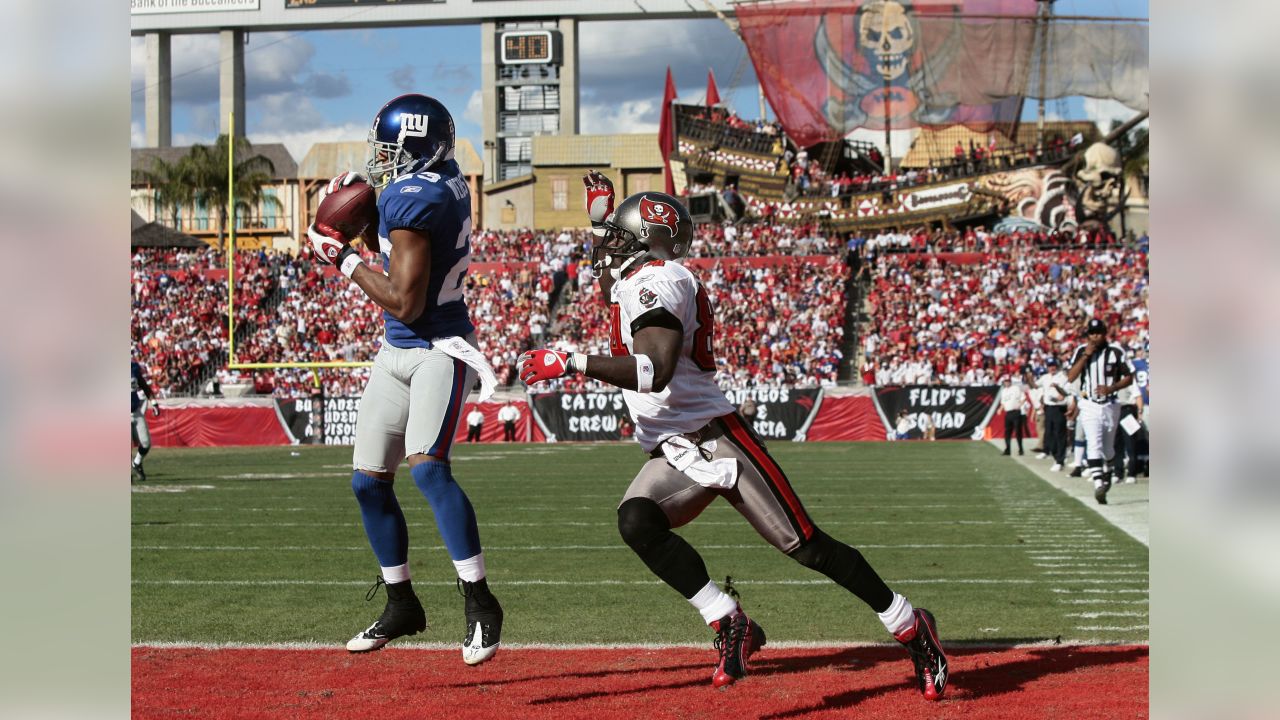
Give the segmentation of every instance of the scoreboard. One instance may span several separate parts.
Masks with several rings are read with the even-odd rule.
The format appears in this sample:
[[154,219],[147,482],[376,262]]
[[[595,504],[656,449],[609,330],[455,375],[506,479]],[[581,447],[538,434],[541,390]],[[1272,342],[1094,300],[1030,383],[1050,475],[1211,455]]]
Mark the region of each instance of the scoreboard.
[[498,61],[500,65],[553,64],[560,64],[562,60],[562,45],[560,33],[555,30],[541,29],[539,30],[512,30],[500,32],[497,45],[499,54]]

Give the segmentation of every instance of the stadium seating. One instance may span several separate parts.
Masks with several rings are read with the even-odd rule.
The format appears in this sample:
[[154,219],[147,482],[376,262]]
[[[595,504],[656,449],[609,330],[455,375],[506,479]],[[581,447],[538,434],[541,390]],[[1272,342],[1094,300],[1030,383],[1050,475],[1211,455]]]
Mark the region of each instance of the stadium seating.
[[954,262],[910,254],[892,254],[880,258],[871,272],[871,288],[868,298],[871,320],[861,340],[867,361],[861,364],[862,379],[868,384],[895,385],[937,382],[947,384],[993,384],[1027,366],[1040,369],[1051,355],[1066,363],[1071,350],[1082,340],[1081,331],[1089,318],[1101,317],[1109,324],[1113,340],[1125,346],[1145,346],[1149,339],[1147,255],[1126,248],[1043,249],[1023,248],[983,254],[977,262]]

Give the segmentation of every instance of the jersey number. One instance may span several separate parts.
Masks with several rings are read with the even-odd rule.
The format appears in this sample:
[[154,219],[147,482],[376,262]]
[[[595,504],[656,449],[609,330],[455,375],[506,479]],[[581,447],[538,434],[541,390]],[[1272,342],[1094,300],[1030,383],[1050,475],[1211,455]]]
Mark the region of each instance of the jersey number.
[[714,371],[716,367],[713,345],[713,332],[714,318],[711,305],[705,289],[699,286],[696,296],[696,318],[699,326],[694,334],[691,358],[696,366],[703,371]]
[[629,356],[629,353],[623,341],[621,331],[621,314],[620,305],[611,302],[609,306],[611,315],[610,322],[610,345],[611,355],[615,357]]
[[464,223],[456,241],[455,249],[467,249],[463,255],[448,272],[443,281],[436,305],[439,306],[462,299],[463,293],[463,281],[469,268],[470,256],[468,245],[473,223],[469,217]]

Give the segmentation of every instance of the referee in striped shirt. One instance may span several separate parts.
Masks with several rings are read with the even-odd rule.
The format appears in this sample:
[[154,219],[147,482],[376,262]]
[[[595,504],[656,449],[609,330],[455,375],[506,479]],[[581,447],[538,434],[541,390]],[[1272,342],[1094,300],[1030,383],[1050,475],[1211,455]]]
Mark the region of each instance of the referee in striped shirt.
[[1121,346],[1107,341],[1107,329],[1105,323],[1095,317],[1086,326],[1086,343],[1077,347],[1073,355],[1068,375],[1068,382],[1080,381],[1080,395],[1078,423],[1083,423],[1086,442],[1086,462],[1095,487],[1095,499],[1100,504],[1107,504],[1106,495],[1111,486],[1110,464],[1114,457],[1114,445],[1121,410],[1116,393],[1133,382],[1133,367]]

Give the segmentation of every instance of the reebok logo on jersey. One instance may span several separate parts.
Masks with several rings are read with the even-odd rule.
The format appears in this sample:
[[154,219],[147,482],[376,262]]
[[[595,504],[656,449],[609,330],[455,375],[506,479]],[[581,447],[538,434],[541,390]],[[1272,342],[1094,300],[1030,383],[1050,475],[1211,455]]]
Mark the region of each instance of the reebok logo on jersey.
[[638,298],[640,303],[647,308],[652,308],[656,303],[658,298],[652,290],[648,288],[641,288]]
[[650,230],[650,225],[658,225],[666,228],[672,238],[677,236],[679,219],[676,210],[669,204],[651,199],[647,196],[643,196],[640,201],[639,210],[642,222],[642,233],[644,237],[648,237]]
[[417,193],[421,191],[421,186],[413,185],[407,185],[402,187],[400,191],[402,194],[407,193]]

